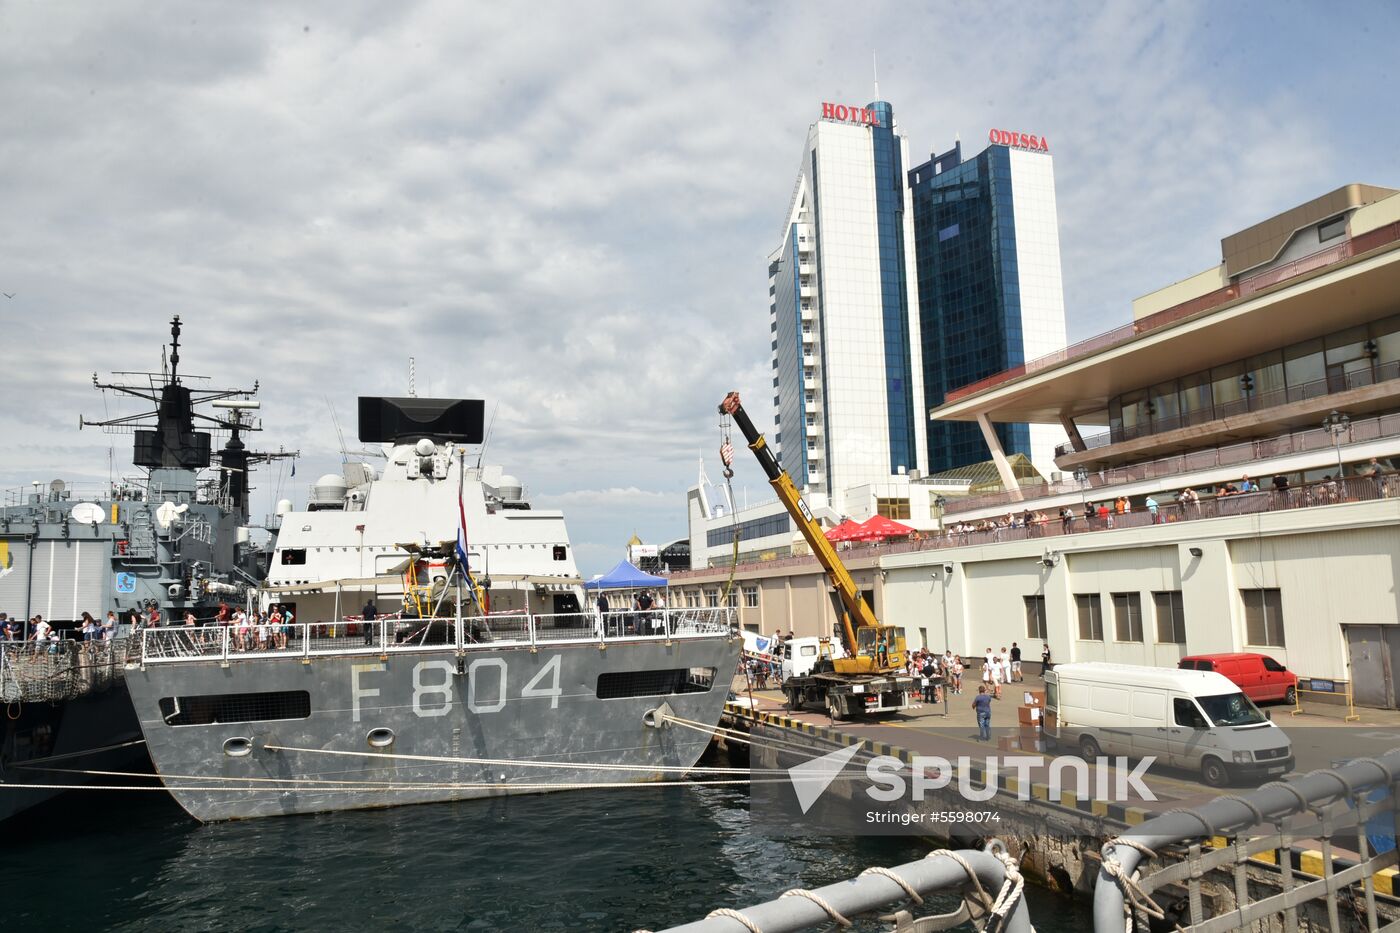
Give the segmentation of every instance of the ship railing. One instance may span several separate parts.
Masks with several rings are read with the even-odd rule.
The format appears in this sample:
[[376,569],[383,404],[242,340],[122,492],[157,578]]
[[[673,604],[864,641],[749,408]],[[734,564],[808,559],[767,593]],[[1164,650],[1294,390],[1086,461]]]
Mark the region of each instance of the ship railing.
[[66,700],[105,690],[120,678],[127,651],[126,639],[86,641],[66,639],[54,642],[0,642],[0,703]]
[[707,638],[726,636],[737,626],[737,610],[725,607],[658,609],[636,612],[538,614],[514,612],[467,618],[390,618],[368,621],[350,616],[333,622],[235,626],[228,625],[184,626],[145,629],[140,632],[139,653],[141,664],[209,660],[235,660],[477,650],[540,645]]

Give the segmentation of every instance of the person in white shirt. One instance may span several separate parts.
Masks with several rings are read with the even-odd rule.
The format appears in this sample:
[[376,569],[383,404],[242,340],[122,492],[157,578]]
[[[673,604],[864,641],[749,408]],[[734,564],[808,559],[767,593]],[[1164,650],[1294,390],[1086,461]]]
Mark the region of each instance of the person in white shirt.
[[31,622],[32,627],[31,640],[38,642],[46,642],[52,631],[52,626],[43,619],[42,616],[36,615]]

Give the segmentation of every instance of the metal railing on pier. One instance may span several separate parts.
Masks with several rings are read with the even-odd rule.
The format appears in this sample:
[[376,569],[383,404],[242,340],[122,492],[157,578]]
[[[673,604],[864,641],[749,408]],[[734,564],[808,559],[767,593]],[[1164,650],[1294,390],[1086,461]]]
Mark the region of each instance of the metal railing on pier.
[[732,608],[675,608],[642,612],[546,614],[512,613],[460,618],[382,618],[368,621],[353,617],[316,623],[183,626],[143,629],[139,634],[139,657],[142,664],[207,660],[241,660],[281,657],[317,657],[347,655],[483,650],[489,648],[527,648],[542,645],[582,644],[724,637],[737,630],[737,614]]
[[[1245,794],[1221,796],[1201,805],[1171,809],[1102,844],[1093,896],[1093,933],[1173,929],[1187,933],[1222,933],[1239,930],[1399,930],[1394,868],[1400,861],[1393,839],[1400,834],[1400,748],[1374,758],[1363,758],[1287,780],[1275,781]],[[847,928],[853,919],[904,901],[918,906],[882,918],[894,932],[953,929],[969,922],[976,930],[1031,931],[1018,864],[997,840],[987,839],[987,850],[935,851],[925,859],[889,868],[869,868],[857,878],[809,891],[791,890],[781,898],[751,907],[716,909],[699,921],[669,928],[665,933],[786,933],[835,923]],[[953,913],[915,918],[910,912],[924,905],[925,895],[960,892],[964,905]],[[1371,834],[1390,837],[1386,851],[1375,852]],[[1354,841],[1356,852],[1341,852],[1335,844]],[[1145,860],[1157,867],[1150,872],[1140,870]]]
[[904,910],[893,915],[894,930],[934,931],[952,929],[970,923],[977,929],[993,929],[1007,933],[1032,933],[1031,919],[1023,894],[1024,882],[1014,859],[988,851],[966,850],[937,850],[920,860],[889,868],[869,868],[853,881],[846,881],[813,890],[794,889],[773,900],[739,910],[719,908],[697,922],[669,928],[664,933],[789,933],[820,926],[851,927],[849,918],[869,914],[902,902],[923,903],[924,896],[942,894],[963,896],[963,905],[948,914],[914,919]]
[[[1244,929],[1276,929],[1280,925],[1289,932],[1316,925],[1300,921],[1300,910],[1314,901],[1322,901],[1330,930],[1394,928],[1400,924],[1380,923],[1374,877],[1400,861],[1394,842],[1400,819],[1396,793],[1400,786],[1400,748],[1375,758],[1361,758],[1336,768],[1318,770],[1291,780],[1273,782],[1245,795],[1224,796],[1202,806],[1174,810],[1141,824],[1101,847],[1102,865],[1094,891],[1094,930],[1101,932],[1122,930],[1143,918],[1197,933]],[[1186,886],[1186,917],[1170,917],[1153,896],[1168,885]],[[1277,867],[1277,893],[1264,893],[1249,875],[1248,860],[1260,857]],[[1184,857],[1143,877],[1138,865],[1167,846],[1186,847]],[[1389,850],[1372,854],[1367,821],[1385,816],[1393,838]],[[1203,887],[1212,871],[1227,873],[1216,885],[1227,908],[1207,917]],[[1295,842],[1319,843],[1321,850],[1310,853],[1313,872],[1294,868]],[[1343,861],[1334,853],[1334,840],[1338,835],[1356,840],[1356,857]],[[1203,843],[1237,835],[1240,839],[1212,849]],[[1289,824],[1296,816],[1305,818],[1301,828]],[[1304,881],[1295,872],[1317,876]],[[1350,922],[1343,926],[1343,903]]]

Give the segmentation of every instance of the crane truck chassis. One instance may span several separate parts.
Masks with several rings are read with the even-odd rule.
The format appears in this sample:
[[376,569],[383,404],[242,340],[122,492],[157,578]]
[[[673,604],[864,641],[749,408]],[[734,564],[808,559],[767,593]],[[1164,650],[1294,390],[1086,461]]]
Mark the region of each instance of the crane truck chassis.
[[839,625],[837,629],[848,657],[840,658],[822,657],[809,674],[789,676],[782,685],[789,710],[813,707],[824,710],[834,719],[880,714],[894,714],[911,707],[915,687],[913,678],[901,673],[906,650],[903,628],[880,625],[787,472],[776,460],[762,435],[756,430],[743,408],[738,392],[730,392],[718,407],[719,413],[733,419],[767,475],[768,480],[825,571],[831,586]]
[[872,675],[868,676],[840,674],[828,672],[798,677],[791,677],[782,684],[788,709],[816,708],[825,710],[834,721],[865,715],[892,714],[910,708],[914,684],[911,677]]

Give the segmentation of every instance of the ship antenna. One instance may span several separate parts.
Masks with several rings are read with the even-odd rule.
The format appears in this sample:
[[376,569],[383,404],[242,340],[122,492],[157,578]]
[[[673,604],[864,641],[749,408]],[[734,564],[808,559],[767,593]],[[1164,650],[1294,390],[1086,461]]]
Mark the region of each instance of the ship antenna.
[[342,463],[348,463],[348,452],[346,448],[343,433],[333,405],[328,395],[323,395],[323,398],[328,407],[332,421],[336,431],[342,456]]
[[179,358],[178,350],[181,327],[179,315],[175,315],[171,323],[172,342],[171,346],[170,363],[170,380],[173,384],[178,381],[177,373]]
[[416,369],[415,358],[411,356],[409,359],[409,397],[416,397]]
[[881,99],[880,96],[878,81],[878,67],[876,55],[876,51],[872,50],[872,70],[874,78],[874,86],[875,98],[877,101]]
[[492,414],[480,448],[476,465],[477,470],[481,468],[485,452],[490,439],[495,419],[499,406],[498,400],[493,406]]

